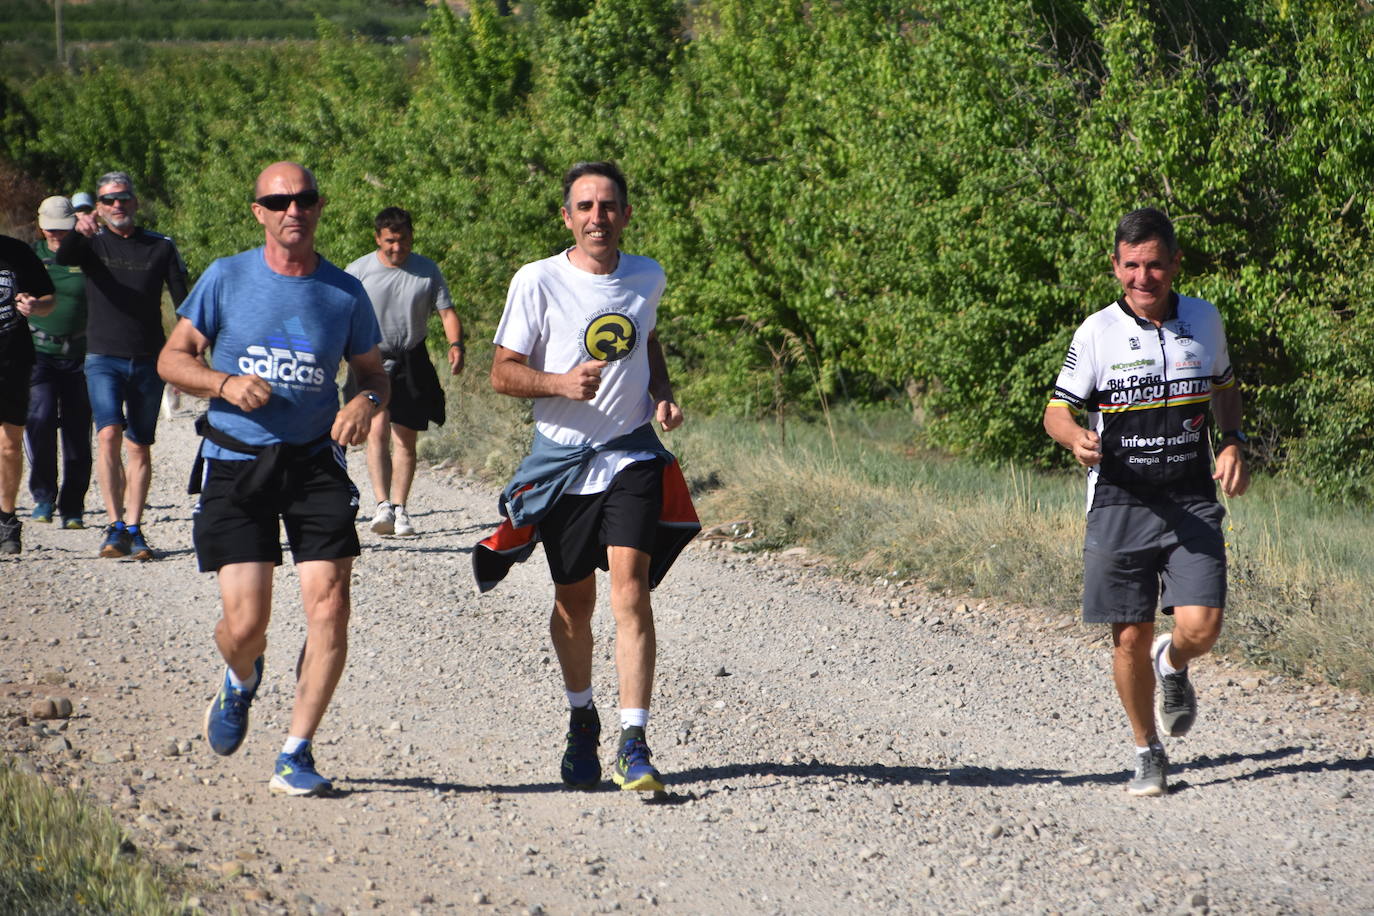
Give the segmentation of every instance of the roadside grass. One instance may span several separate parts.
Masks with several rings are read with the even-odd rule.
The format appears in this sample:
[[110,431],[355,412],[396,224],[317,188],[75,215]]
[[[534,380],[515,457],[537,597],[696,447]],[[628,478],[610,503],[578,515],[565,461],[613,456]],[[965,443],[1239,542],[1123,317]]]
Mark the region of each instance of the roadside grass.
[[447,374],[447,356],[431,345],[431,354],[445,388],[447,399],[447,421],[443,427],[433,427],[417,441],[418,458],[432,462],[447,460],[462,468],[464,472],[503,486],[528,450],[533,430],[531,403],[500,395],[492,390],[489,380],[491,357],[490,347],[472,345],[463,374],[455,377]]
[[[790,421],[780,430],[777,424],[689,414],[689,423],[663,438],[679,457],[706,527],[739,521],[740,543],[768,550],[800,544],[835,560],[839,572],[917,581],[938,593],[1009,602],[1070,613],[1080,608],[1085,489],[1082,475],[977,465],[922,448],[909,413],[893,410],[841,410],[831,414],[830,423]],[[1219,649],[1235,658],[1272,671],[1374,693],[1374,618],[1366,599],[1374,590],[1374,513],[1323,503],[1293,483],[1261,476],[1244,497],[1229,501],[1226,531],[1230,569],[1227,620]],[[450,427],[427,440],[423,454],[431,460],[446,456],[495,484],[503,484],[529,444],[530,424],[527,404],[491,394],[482,362],[450,388]]]
[[74,792],[50,787],[39,777],[18,771],[6,762],[0,765],[0,912],[29,914],[122,913],[156,916],[183,912],[183,907],[169,899],[168,882],[128,846],[108,810],[84,801]]

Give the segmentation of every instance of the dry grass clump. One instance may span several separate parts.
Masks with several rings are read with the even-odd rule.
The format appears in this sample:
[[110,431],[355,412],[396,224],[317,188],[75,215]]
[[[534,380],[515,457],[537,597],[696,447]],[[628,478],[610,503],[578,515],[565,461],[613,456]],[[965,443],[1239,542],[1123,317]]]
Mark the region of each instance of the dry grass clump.
[[[776,425],[691,415],[683,428],[663,437],[680,459],[706,526],[747,519],[748,544],[763,550],[803,544],[857,573],[915,580],[939,592],[1073,612],[1081,606],[1084,483],[1081,474],[1044,474],[1011,467],[989,468],[916,447],[918,431],[905,412],[843,411],[831,415],[831,426],[790,421],[781,435]],[[1249,494],[1230,503],[1227,524],[1230,590],[1221,650],[1248,663],[1281,672],[1374,693],[1374,616],[1367,610],[1367,596],[1374,592],[1374,516],[1361,510],[1322,504],[1300,488],[1267,478],[1257,480]],[[527,404],[491,394],[483,362],[451,388],[450,425],[427,442],[426,456],[449,456],[492,482],[503,484],[528,446],[531,427]]]
[[0,912],[38,914],[81,913],[175,914],[184,908],[170,902],[165,884],[147,863],[139,859],[106,810],[87,803],[73,792],[52,788],[38,777],[19,772],[7,764],[0,764]]

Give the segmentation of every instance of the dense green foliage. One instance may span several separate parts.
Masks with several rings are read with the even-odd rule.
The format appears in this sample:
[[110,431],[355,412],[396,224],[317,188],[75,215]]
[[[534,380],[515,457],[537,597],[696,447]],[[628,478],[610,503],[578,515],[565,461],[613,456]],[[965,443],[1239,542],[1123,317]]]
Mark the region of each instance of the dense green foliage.
[[327,24],[316,44],[190,55],[150,50],[140,69],[96,65],[77,75],[8,87],[7,122],[37,126],[5,135],[6,154],[56,188],[70,188],[117,164],[139,175],[160,228],[177,236],[194,268],[257,240],[244,208],[251,176],[270,160],[295,157],[315,167],[330,201],[322,243],[336,261],[367,250],[370,215],[395,202],[418,214],[418,249],[440,260],[477,336],[491,331],[513,269],[562,245],[557,176],[576,158],[616,158],[630,174],[635,215],[626,246],[662,260],[671,279],[661,316],[681,396],[695,408],[750,415],[816,410],[828,401],[912,397],[935,444],[989,460],[1064,462],[1038,426],[1046,396],[1076,322],[1117,295],[1107,264],[1114,222],[1132,207],[1157,204],[1175,216],[1186,257],[1178,288],[1221,306],[1263,459],[1333,495],[1362,499],[1374,493],[1374,381],[1370,189],[1374,182],[1374,133],[1366,110],[1374,92],[1374,18],[1339,0],[1125,0],[1024,0],[812,3],[735,0],[541,0],[504,17],[493,0],[473,0],[468,17],[434,8],[419,67],[402,48],[371,45]]
[[[346,30],[379,37],[417,33],[426,16],[424,0],[391,0],[382,3],[369,0],[96,0],[74,3],[69,0],[62,5],[63,34],[66,42],[109,42],[129,39],[216,41],[254,39],[314,38],[316,16],[323,16]],[[51,43],[54,24],[53,0],[6,0],[0,7],[0,41]]]

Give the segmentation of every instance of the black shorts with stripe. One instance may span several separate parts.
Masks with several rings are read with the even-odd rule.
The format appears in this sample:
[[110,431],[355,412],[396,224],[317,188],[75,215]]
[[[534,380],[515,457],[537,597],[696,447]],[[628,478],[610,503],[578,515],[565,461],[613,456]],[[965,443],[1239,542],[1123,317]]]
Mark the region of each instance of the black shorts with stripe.
[[283,525],[295,563],[359,556],[360,545],[355,525],[360,495],[348,476],[341,447],[331,444],[287,467],[281,490],[257,495],[238,503],[230,496],[236,482],[253,462],[245,460],[206,459],[201,498],[194,512],[193,539],[201,572],[216,571],[225,565],[247,562],[282,563],[280,529]]

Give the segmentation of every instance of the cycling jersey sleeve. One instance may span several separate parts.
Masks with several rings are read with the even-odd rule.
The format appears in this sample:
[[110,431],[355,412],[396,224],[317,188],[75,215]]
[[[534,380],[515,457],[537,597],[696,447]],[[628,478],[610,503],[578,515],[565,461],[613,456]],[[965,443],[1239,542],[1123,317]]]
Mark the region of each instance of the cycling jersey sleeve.
[[1067,354],[1056,381],[1049,405],[1065,407],[1077,412],[1084,410],[1097,385],[1097,375],[1093,351],[1087,338],[1086,327],[1080,327],[1075,333]]

